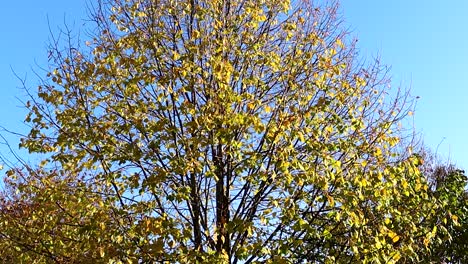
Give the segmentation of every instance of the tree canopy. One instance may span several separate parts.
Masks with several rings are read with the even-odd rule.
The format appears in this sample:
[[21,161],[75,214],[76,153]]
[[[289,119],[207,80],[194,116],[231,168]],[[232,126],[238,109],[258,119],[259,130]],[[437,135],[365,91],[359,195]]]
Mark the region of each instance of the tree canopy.
[[21,147],[45,157],[40,164],[10,169],[0,208],[0,252],[3,259],[43,262],[94,262],[130,263],[151,262],[186,263],[206,262],[245,263],[395,263],[401,259],[416,260],[418,248],[429,247],[435,235],[434,225],[420,224],[433,208],[426,179],[418,167],[424,161],[403,144],[399,121],[407,115],[410,107],[408,94],[390,91],[385,68],[377,62],[362,63],[351,39],[341,24],[335,3],[274,0],[108,0],[95,5],[92,16],[95,26],[85,41],[70,38],[51,45],[50,72],[27,103],[30,112],[26,119],[32,130],[21,140]]
[[431,227],[435,230],[434,243],[429,247],[419,247],[418,254],[421,258],[421,262],[428,263],[466,263],[468,260],[468,235],[467,231],[468,217],[468,194],[466,190],[468,179],[464,171],[459,169],[453,164],[449,162],[441,162],[438,156],[426,149],[420,151],[425,163],[420,169],[428,180],[429,184],[429,194],[432,198],[432,209],[421,224]]

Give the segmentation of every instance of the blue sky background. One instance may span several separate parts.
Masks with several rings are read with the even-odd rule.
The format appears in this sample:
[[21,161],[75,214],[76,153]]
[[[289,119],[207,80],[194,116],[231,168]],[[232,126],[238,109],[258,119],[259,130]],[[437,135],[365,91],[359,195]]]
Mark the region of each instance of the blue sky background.
[[[359,39],[358,46],[362,56],[368,58],[379,55],[384,63],[392,66],[391,73],[394,85],[412,89],[412,95],[421,97],[418,101],[415,114],[415,129],[422,137],[426,145],[445,158],[449,158],[463,168],[468,169],[468,143],[464,136],[468,134],[468,127],[465,116],[468,112],[468,94],[467,90],[468,72],[468,1],[460,0],[434,1],[412,0],[375,1],[367,0],[343,0],[341,4],[342,16],[353,35]],[[11,130],[25,133],[27,129],[22,122],[26,113],[19,100],[25,98],[25,93],[20,89],[21,83],[13,74],[12,69],[21,77],[26,79],[27,87],[34,88],[39,82],[32,70],[37,70],[39,66],[47,67],[47,47],[49,36],[49,26],[54,33],[65,23],[78,30],[86,21],[86,1],[45,0],[41,1],[26,0],[4,1],[0,9],[0,24],[3,25],[0,46],[0,125]],[[15,149],[18,143],[18,138],[2,133]],[[0,146],[0,152],[3,156],[10,157],[6,148]]]
[[344,19],[359,40],[358,45],[363,55],[367,56],[379,54],[383,62],[392,66],[391,73],[394,85],[400,85],[411,88],[413,95],[422,97],[418,100],[414,118],[416,131],[420,133],[426,145],[430,147],[445,159],[449,159],[464,169],[468,169],[468,139],[464,136],[468,135],[467,115],[468,109],[468,0],[450,0],[446,1],[426,0],[397,0],[387,1],[343,0],[341,6]]

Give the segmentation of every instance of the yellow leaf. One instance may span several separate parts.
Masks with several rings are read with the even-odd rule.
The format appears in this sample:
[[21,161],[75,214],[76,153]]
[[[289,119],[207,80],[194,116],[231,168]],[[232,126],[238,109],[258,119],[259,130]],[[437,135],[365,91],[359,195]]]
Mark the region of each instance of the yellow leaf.
[[366,187],[367,185],[367,180],[364,178],[362,178],[360,182],[360,184],[362,187]]
[[382,247],[382,245],[380,241],[377,241],[375,245],[377,249],[383,248]]
[[427,238],[424,238],[423,242],[426,247],[429,245],[430,240],[426,237]]
[[344,45],[341,39],[337,39],[336,42],[336,43],[338,46],[339,47],[342,49],[344,48]]
[[378,147],[375,151],[375,155],[378,157],[382,156],[382,150],[379,148]]
[[332,205],[332,208],[335,204],[333,197],[329,195],[327,195],[327,199],[330,204],[331,207]]
[[341,218],[341,215],[338,211],[335,216],[336,221],[339,222]]
[[197,30],[193,30],[192,32],[192,36],[195,40],[196,39],[200,37],[200,32]]
[[392,256],[392,261],[393,259],[396,263],[401,257],[401,256],[399,252],[398,251]]
[[408,187],[408,183],[407,183],[406,179],[402,179],[401,184],[404,189],[407,189]]
[[298,137],[301,142],[305,142],[305,139],[303,133],[298,133]]
[[387,236],[392,239],[393,244],[394,243],[398,242],[400,238],[396,233],[391,230],[388,230]]
[[415,191],[419,191],[421,188],[421,184],[419,183],[418,182],[415,186]]
[[180,57],[179,53],[178,53],[175,51],[173,51],[172,57],[174,60],[178,60]]

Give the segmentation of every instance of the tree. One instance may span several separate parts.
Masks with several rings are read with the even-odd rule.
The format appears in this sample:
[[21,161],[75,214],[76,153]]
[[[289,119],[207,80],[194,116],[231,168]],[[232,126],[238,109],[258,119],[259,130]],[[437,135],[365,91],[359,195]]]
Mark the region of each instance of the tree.
[[8,196],[4,196],[0,201],[1,214],[0,231],[0,242],[3,246],[0,250],[0,260],[5,263],[13,263],[20,260],[30,263],[52,262],[61,263],[73,263],[86,261],[97,262],[101,259],[104,251],[113,257],[120,248],[114,248],[111,238],[111,234],[105,232],[107,228],[111,229],[118,227],[105,225],[113,222],[108,219],[114,215],[103,210],[104,205],[101,196],[93,191],[77,179],[60,177],[59,171],[44,171],[28,169],[26,170],[15,170],[14,180],[7,181],[5,185],[9,187]]
[[[10,186],[19,196],[5,196],[4,209],[14,201],[22,201],[35,210],[24,210],[14,222],[11,211],[2,211],[2,247],[17,249],[13,258],[25,260],[80,262],[91,259],[118,262],[226,262],[231,263],[280,262],[396,262],[402,256],[414,257],[420,237],[433,229],[418,224],[428,207],[427,184],[418,169],[419,156],[398,154],[398,122],[408,113],[407,95],[398,93],[392,100],[388,98],[386,71],[377,61],[371,64],[359,63],[357,54],[337,15],[337,3],[314,5],[312,1],[202,0],[113,0],[99,3],[92,17],[96,27],[85,47],[71,44],[63,49],[58,41],[51,46],[51,71],[26,106],[31,110],[25,120],[31,124],[30,134],[22,139],[21,146],[33,153],[44,153],[44,161],[35,169],[12,169],[9,174]],[[15,236],[15,232],[30,232],[33,239]]]
[[436,156],[426,149],[421,151],[425,164],[421,168],[422,173],[427,177],[430,184],[429,193],[434,202],[431,214],[426,216],[422,224],[433,227],[435,231],[434,243],[429,247],[421,247],[418,253],[422,258],[425,263],[466,263],[468,260],[467,256],[468,250],[468,235],[467,231],[468,217],[468,198],[466,190],[468,179],[464,171],[460,170],[453,164],[440,162]]

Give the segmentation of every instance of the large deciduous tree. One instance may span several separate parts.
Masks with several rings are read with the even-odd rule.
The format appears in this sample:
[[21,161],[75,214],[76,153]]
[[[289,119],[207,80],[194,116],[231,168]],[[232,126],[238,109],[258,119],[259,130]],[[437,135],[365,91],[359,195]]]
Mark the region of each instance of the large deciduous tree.
[[354,45],[340,24],[335,3],[314,5],[312,1],[252,0],[110,0],[97,4],[92,17],[96,26],[83,46],[54,44],[50,53],[52,70],[27,105],[31,111],[25,120],[31,124],[30,134],[22,139],[21,146],[33,153],[44,153],[46,157],[38,168],[14,169],[9,172],[8,185],[13,191],[2,200],[0,244],[13,259],[67,262],[97,261],[130,262],[169,262],[190,263],[207,261],[232,263],[273,262],[351,263],[355,262],[392,263],[404,256],[415,257],[415,247],[433,228],[418,224],[428,206],[427,186],[417,167],[421,160],[416,156],[399,154],[398,121],[407,114],[406,95],[388,91],[385,69],[377,63],[365,64],[359,62]]

